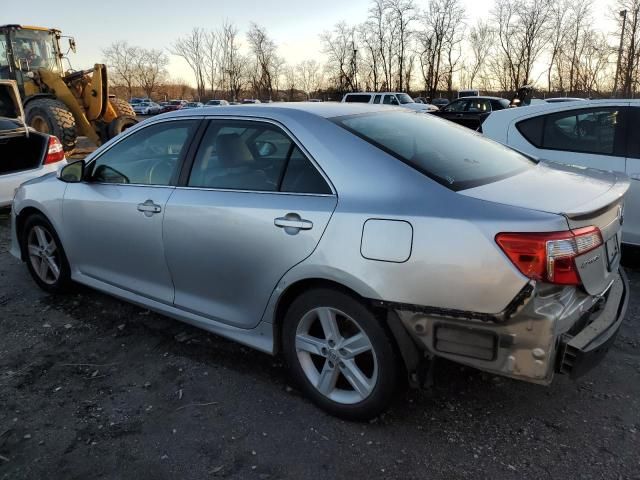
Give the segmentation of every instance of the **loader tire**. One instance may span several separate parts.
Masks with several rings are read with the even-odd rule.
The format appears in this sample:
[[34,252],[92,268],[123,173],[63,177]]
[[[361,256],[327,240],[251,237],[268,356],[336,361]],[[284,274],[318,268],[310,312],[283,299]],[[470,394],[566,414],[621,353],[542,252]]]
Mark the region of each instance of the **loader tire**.
[[138,123],[135,117],[125,116],[119,116],[107,126],[108,140],[118,135],[127,129],[133,126]]
[[115,110],[118,117],[122,116],[126,116],[136,118],[136,113],[128,102],[122,99],[116,98],[110,98],[109,101],[111,105]]
[[76,123],[73,114],[69,109],[62,101],[51,98],[37,98],[27,103],[25,109],[26,123],[37,131],[56,136],[62,144],[65,151],[68,152],[75,148],[77,140],[77,132]]

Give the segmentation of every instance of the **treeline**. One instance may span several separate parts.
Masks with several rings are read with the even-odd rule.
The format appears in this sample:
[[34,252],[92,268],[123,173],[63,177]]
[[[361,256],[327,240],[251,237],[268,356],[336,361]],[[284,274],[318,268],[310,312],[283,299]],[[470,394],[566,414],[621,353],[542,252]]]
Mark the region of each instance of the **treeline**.
[[247,96],[264,100],[289,100],[336,95],[349,91],[368,90],[394,90],[415,92],[432,97],[443,95],[451,97],[457,88],[476,88],[488,92],[513,92],[525,84],[532,84],[537,90],[560,95],[597,97],[607,96],[634,97],[640,89],[640,0],[617,0],[609,6],[610,16],[618,22],[616,32],[601,31],[596,27],[603,19],[594,19],[594,0],[495,0],[486,18],[469,23],[461,0],[428,0],[423,8],[414,0],[372,0],[365,21],[360,24],[339,23],[321,34],[323,61],[309,59],[296,64],[289,63],[279,54],[277,46],[265,27],[253,22],[243,35],[233,23],[225,22],[217,29],[194,28],[189,34],[175,40],[166,50],[147,50],[118,41],[104,51],[114,84],[127,89],[129,97],[136,88],[150,96],[164,85],[185,83],[168,80],[168,53],[183,58],[190,68],[195,86],[194,97],[239,99]]

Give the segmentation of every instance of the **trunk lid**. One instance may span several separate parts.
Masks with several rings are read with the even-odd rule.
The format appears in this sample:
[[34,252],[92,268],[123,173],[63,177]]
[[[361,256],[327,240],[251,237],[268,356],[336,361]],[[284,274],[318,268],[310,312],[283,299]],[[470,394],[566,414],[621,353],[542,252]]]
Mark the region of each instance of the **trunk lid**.
[[464,195],[483,200],[562,215],[566,218],[568,228],[575,229],[590,226],[597,226],[602,234],[603,244],[597,248],[577,257],[576,263],[584,288],[589,294],[596,295],[601,294],[614,280],[620,261],[621,226],[623,222],[623,206],[624,196],[629,187],[629,180],[624,174],[552,163],[540,162],[536,167],[506,179],[458,192]]

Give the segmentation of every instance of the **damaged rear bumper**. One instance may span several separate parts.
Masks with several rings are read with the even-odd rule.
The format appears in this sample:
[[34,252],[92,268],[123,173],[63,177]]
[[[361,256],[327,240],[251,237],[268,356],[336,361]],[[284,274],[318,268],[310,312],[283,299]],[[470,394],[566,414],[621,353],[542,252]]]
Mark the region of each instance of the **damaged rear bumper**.
[[620,269],[620,274],[609,289],[606,300],[601,308],[596,312],[591,313],[584,323],[584,328],[575,328],[561,338],[558,351],[556,371],[567,374],[572,378],[576,378],[586,373],[602,360],[614,342],[625,316],[628,304],[629,289],[628,280],[624,271]]
[[579,288],[556,288],[539,284],[513,314],[501,322],[469,317],[445,315],[395,306],[394,311],[416,343],[430,355],[446,358],[456,362],[496,374],[540,384],[550,384],[555,373],[565,373],[574,378],[585,373],[602,359],[613,342],[625,316],[628,300],[628,280],[621,269],[607,290],[597,297],[589,295]]

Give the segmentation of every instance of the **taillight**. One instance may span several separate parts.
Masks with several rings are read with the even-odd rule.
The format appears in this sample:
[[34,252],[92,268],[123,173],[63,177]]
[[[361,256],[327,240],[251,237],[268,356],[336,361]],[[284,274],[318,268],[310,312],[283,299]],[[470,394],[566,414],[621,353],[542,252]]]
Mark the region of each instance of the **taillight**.
[[63,147],[59,140],[54,136],[50,136],[48,145],[48,149],[47,154],[44,161],[44,165],[55,163],[64,159],[65,155]]
[[527,277],[556,284],[573,285],[581,284],[574,258],[598,247],[603,243],[600,230],[596,227],[591,226],[563,232],[533,233],[501,233],[496,236],[496,242],[519,270]]

